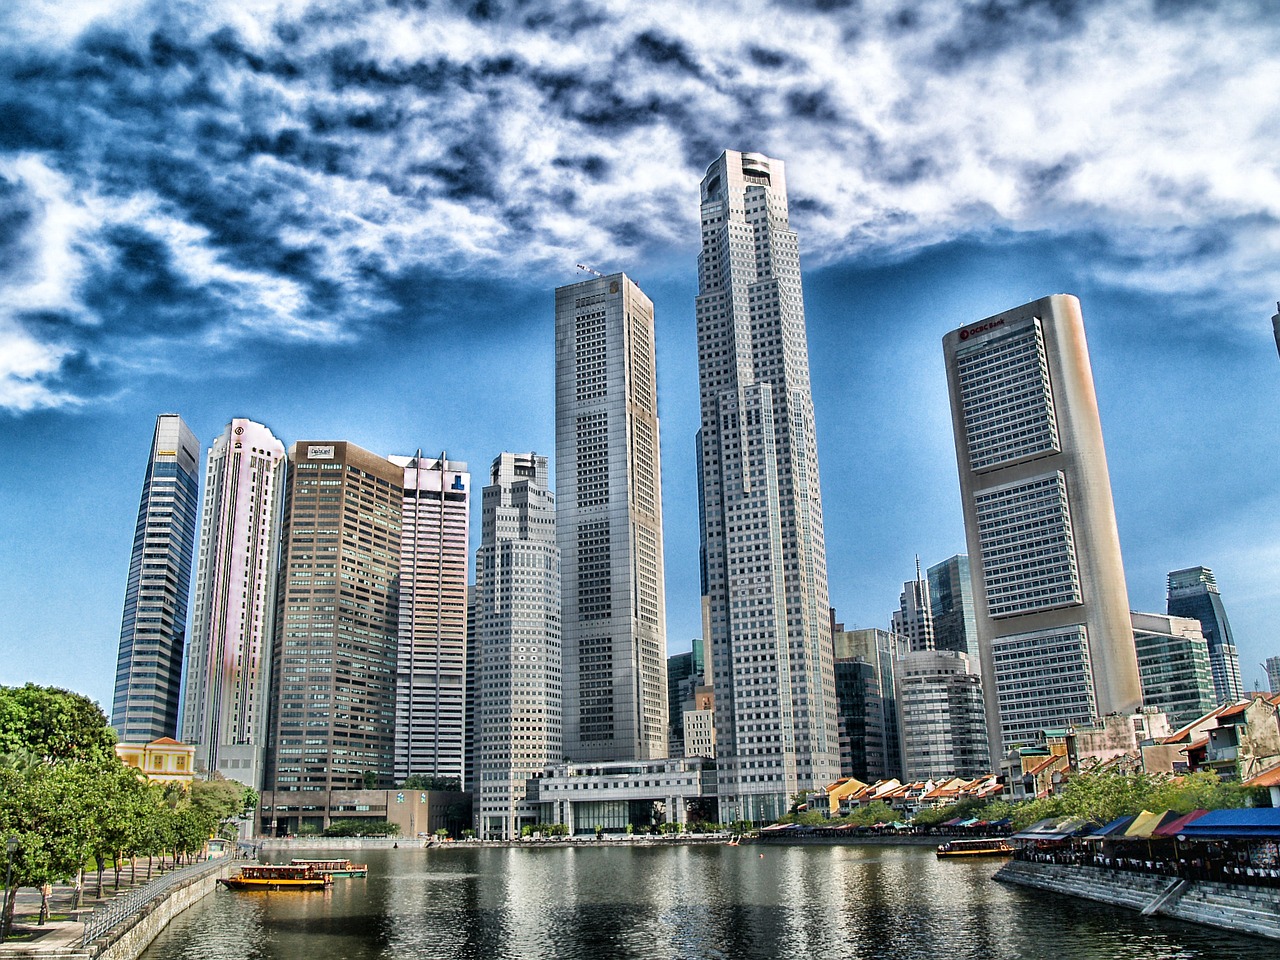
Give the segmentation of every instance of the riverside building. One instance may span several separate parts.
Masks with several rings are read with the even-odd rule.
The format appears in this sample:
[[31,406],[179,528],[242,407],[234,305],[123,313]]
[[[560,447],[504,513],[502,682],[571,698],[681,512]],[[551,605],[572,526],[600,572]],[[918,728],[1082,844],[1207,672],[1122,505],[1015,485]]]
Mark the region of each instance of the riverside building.
[[653,306],[638,286],[624,274],[616,273],[561,287],[555,291],[556,351],[556,527],[561,559],[563,680],[563,750],[575,762],[650,760],[667,756],[668,726],[662,516]]
[[162,414],[157,419],[141,493],[123,609],[111,721],[122,744],[142,744],[177,735],[187,613],[198,506],[198,441],[185,422],[176,414]]
[[990,740],[993,752],[1033,741],[1040,729],[1087,724],[1097,717],[1137,711],[1142,697],[1102,433],[1079,303],[1075,297],[1055,294],[949,332],[943,339],[979,639]]
[[420,450],[414,457],[388,457],[389,461],[402,469],[399,553],[398,605],[395,692],[395,781],[415,774],[463,782],[465,749],[468,542],[471,484],[467,464],[445,458],[424,458]]
[[1188,617],[1199,621],[1207,647],[1212,674],[1214,697],[1218,704],[1243,698],[1243,692],[1238,653],[1213,571],[1201,566],[1169,572],[1167,580],[1167,614],[1178,617]]
[[527,800],[526,781],[562,759],[562,667],[560,621],[560,568],[554,498],[548,487],[548,458],[534,454],[501,453],[491,464],[490,483],[482,492],[482,537],[476,560],[474,647],[476,660],[475,745],[479,779],[471,787],[481,839],[515,839],[523,826],[539,822],[540,809]]
[[290,450],[282,538],[282,557],[272,661],[269,732],[264,790],[272,792],[276,809],[262,813],[281,832],[296,832],[300,826],[325,826],[332,792],[390,785],[394,759],[400,563],[404,467],[345,441],[298,441]]
[[261,788],[267,731],[269,665],[276,613],[276,595],[280,534],[287,461],[285,448],[266,426],[247,419],[234,418],[208,450],[194,600],[183,697],[182,741],[194,747],[196,771],[206,775],[217,773],[256,789]]
[[792,795],[825,787],[839,776],[839,744],[822,507],[797,237],[790,228],[784,163],[759,154],[726,151],[708,168],[700,187],[701,251],[698,258],[699,287],[696,303],[701,419],[698,443],[705,605],[715,696],[719,805],[723,821],[773,819],[787,812]]

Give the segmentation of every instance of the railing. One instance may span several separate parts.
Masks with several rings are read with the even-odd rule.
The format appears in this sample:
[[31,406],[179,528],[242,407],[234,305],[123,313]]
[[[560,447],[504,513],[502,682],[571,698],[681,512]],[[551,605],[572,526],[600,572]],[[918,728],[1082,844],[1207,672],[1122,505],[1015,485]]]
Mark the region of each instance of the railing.
[[85,920],[82,946],[87,946],[117,926],[134,917],[150,904],[173,888],[199,878],[224,866],[227,861],[223,858],[210,861],[202,861],[170,872],[101,905]]

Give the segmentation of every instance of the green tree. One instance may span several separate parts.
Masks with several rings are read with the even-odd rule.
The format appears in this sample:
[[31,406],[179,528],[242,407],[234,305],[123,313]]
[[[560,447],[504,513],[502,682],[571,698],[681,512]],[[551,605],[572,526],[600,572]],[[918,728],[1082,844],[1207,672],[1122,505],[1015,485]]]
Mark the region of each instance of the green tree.
[[26,751],[48,762],[69,759],[99,761],[114,757],[115,735],[98,705],[87,697],[67,690],[28,683],[21,687],[0,687],[0,754],[11,754],[17,751]]
[[434,776],[415,774],[407,777],[399,786],[403,789],[437,791],[449,791],[456,792],[461,789],[459,778]]

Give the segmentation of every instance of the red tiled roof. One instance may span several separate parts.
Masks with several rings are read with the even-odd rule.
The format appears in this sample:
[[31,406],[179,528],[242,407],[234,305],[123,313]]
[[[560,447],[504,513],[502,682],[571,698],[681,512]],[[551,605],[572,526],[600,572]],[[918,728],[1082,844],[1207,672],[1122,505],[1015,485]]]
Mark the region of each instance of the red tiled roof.
[[1280,763],[1244,782],[1242,786],[1251,787],[1280,787]]

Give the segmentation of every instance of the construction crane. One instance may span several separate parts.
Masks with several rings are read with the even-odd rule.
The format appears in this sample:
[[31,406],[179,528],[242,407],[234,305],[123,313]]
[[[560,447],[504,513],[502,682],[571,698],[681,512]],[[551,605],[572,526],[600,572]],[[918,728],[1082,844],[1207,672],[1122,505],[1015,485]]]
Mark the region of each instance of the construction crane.
[[597,277],[601,277],[605,276],[604,274],[587,265],[577,262],[576,267]]

